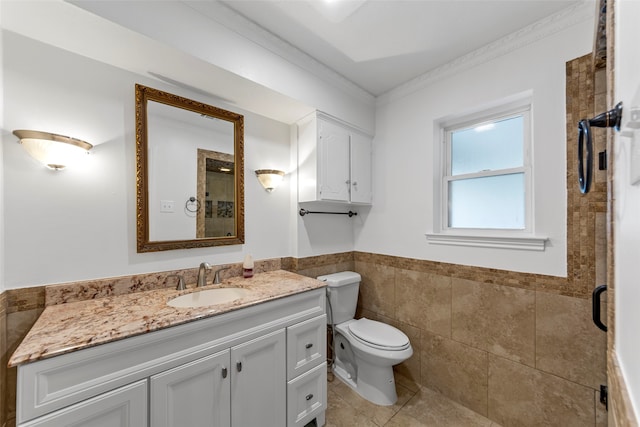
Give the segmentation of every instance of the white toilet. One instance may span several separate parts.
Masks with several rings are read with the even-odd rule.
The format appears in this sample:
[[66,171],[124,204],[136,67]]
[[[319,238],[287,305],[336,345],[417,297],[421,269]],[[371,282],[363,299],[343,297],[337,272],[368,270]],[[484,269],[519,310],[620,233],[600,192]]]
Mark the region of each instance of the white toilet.
[[354,320],[361,276],[356,272],[346,271],[317,277],[317,279],[327,283],[327,323],[334,327],[334,374],[364,398],[378,405],[392,405],[397,401],[397,397],[392,366],[400,363],[412,356],[413,350],[407,336],[399,330],[387,324],[363,318]]

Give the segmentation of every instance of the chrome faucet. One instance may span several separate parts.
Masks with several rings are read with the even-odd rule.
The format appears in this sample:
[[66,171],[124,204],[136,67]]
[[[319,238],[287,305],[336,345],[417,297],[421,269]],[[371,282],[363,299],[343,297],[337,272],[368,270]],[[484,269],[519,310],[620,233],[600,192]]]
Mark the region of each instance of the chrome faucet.
[[167,276],[167,279],[172,278],[174,277],[178,279],[176,290],[185,290],[186,288],[183,276],[179,274],[172,274]]
[[200,264],[198,272],[197,281],[197,287],[202,287],[207,285],[207,271],[211,269],[211,268],[210,264],[204,262]]
[[218,274],[222,271],[230,269],[232,267],[223,267],[225,268],[221,268],[215,271],[213,282],[213,284],[219,284],[221,283],[220,274]]

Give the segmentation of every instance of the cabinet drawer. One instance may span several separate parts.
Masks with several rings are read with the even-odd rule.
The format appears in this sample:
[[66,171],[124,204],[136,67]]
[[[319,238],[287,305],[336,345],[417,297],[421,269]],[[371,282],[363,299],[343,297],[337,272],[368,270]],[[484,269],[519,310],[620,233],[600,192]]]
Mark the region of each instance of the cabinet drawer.
[[326,315],[322,315],[287,328],[287,379],[290,380],[308,371],[326,360]]
[[147,381],[143,380],[132,384],[122,387],[44,416],[24,424],[19,424],[19,427],[63,427],[67,426],[84,427],[109,426],[147,426]]
[[287,393],[287,427],[294,427],[303,426],[326,410],[327,388],[327,365],[324,361],[322,364],[289,382]]

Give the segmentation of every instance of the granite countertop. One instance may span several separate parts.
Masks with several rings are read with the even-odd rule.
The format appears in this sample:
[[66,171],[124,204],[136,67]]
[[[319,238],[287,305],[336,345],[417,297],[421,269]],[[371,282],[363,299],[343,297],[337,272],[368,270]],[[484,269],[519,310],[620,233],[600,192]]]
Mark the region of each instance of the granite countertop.
[[9,367],[44,359],[125,338],[217,315],[268,301],[327,286],[324,282],[282,270],[255,274],[252,278],[235,277],[225,280],[221,284],[202,287],[197,290],[211,289],[221,287],[240,287],[253,291],[248,295],[230,302],[203,307],[175,308],[167,305],[168,301],[180,295],[193,292],[193,288],[181,291],[170,288],[54,305],[46,307],[41,315],[9,360]]

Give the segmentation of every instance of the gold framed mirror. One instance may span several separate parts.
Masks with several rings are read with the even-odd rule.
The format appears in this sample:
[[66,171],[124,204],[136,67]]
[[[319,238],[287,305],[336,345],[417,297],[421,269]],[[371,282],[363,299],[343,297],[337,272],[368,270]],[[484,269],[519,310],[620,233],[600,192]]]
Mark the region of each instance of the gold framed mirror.
[[244,244],[244,119],[243,115],[145,86],[135,84],[136,133],[137,234],[137,252],[146,252],[239,244]]

